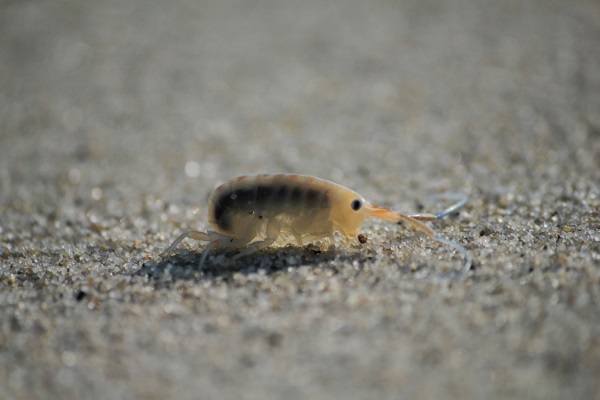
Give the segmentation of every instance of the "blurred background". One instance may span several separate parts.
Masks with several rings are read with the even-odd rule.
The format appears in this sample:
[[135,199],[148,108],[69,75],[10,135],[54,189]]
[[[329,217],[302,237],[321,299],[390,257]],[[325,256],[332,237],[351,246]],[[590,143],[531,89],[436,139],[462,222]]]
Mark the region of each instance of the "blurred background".
[[[413,184],[467,192],[491,168],[512,163],[504,157],[523,159],[527,166],[559,163],[556,150],[566,147],[583,152],[598,128],[599,78],[597,42],[599,11],[594,1],[578,1],[567,6],[559,1],[476,5],[468,2],[379,1],[371,5],[360,2],[211,2],[179,1],[167,4],[158,1],[42,2],[7,1],[2,4],[1,112],[3,151],[15,154],[38,179],[72,175],[78,182],[98,186],[110,176],[113,185],[142,183],[147,192],[180,200],[179,183],[194,178],[194,187],[204,190],[233,175],[273,171],[306,173],[357,185],[356,189],[400,195]],[[19,187],[14,160],[3,156],[3,196]],[[506,172],[505,185],[516,185],[524,170]],[[530,150],[541,146],[546,150],[540,159]],[[583,158],[571,152],[567,162],[576,163]],[[111,174],[101,173],[108,164]],[[500,144],[507,152],[496,151]]]

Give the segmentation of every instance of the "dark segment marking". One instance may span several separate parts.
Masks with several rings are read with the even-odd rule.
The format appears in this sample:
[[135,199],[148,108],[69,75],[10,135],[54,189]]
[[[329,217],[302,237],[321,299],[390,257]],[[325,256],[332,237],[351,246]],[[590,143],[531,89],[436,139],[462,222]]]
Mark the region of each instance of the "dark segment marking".
[[260,185],[256,187],[256,192],[254,200],[252,203],[261,204],[267,204],[272,196],[273,196],[274,192],[273,188],[268,186],[262,185]]
[[241,211],[251,213],[257,208],[268,211],[271,209],[277,209],[284,213],[286,207],[296,207],[299,205],[305,209],[325,208],[329,206],[329,197],[326,192],[311,188],[303,188],[300,186],[281,184],[266,185],[258,183],[249,185],[245,187],[232,188],[221,193],[215,202],[214,217],[219,227],[224,231],[232,231],[230,214]]
[[303,199],[303,194],[304,196],[303,190],[298,186],[294,186],[291,190],[289,201],[292,204],[296,204],[300,203]]
[[273,189],[274,193],[273,198],[273,202],[277,203],[278,204],[286,204],[288,200],[288,196],[290,192],[290,187],[286,185],[275,185]]
[[220,229],[224,232],[230,231],[231,227],[231,224],[228,216],[225,215],[226,207],[217,199],[215,206],[214,213],[214,217]]
[[305,202],[306,200],[306,205],[310,207],[313,205],[319,204],[320,196],[320,192],[314,189],[310,189],[306,190],[306,195]]
[[327,191],[323,191],[314,189],[308,189],[306,197],[306,208],[317,209],[325,208],[329,207],[329,197]]
[[251,187],[226,190],[216,199],[214,213],[214,217],[219,227],[224,231],[231,231],[232,227],[231,225],[230,214],[234,210],[246,208],[250,211],[253,211],[253,207],[243,207],[252,204],[253,204],[256,198],[256,187]]

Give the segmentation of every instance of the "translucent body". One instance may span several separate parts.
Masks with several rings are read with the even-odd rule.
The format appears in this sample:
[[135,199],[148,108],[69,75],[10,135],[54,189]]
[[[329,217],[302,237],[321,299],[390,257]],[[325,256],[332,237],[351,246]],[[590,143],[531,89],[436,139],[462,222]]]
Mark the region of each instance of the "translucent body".
[[170,252],[179,243],[186,238],[209,242],[204,255],[212,248],[243,249],[236,257],[249,254],[272,245],[280,245],[291,241],[300,246],[310,241],[324,239],[334,243],[334,233],[338,232],[347,240],[358,237],[364,219],[379,218],[396,222],[403,221],[433,239],[452,246],[464,254],[470,267],[470,257],[464,248],[457,244],[436,236],[434,231],[419,221],[433,221],[446,215],[464,205],[466,198],[462,198],[457,204],[437,214],[402,214],[390,209],[372,205],[359,194],[345,187],[332,182],[313,177],[300,175],[275,174],[270,175],[244,176],[232,179],[215,189],[209,197],[208,220],[214,230],[206,232],[188,231],[179,236],[164,253]]

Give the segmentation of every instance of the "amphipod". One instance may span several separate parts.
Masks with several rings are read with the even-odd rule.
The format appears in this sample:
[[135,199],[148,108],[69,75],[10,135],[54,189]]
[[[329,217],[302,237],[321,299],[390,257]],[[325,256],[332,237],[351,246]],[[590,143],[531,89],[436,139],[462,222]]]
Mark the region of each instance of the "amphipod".
[[456,211],[466,203],[467,199],[463,196],[454,196],[458,202],[450,207],[436,214],[403,214],[389,208],[372,205],[359,194],[341,185],[314,177],[300,175],[278,174],[269,175],[243,176],[232,179],[217,188],[211,193],[208,203],[208,220],[213,229],[207,232],[193,231],[184,232],[166,249],[163,255],[170,252],[185,238],[209,242],[200,261],[201,265],[211,249],[243,249],[235,258],[250,254],[273,245],[282,245],[291,241],[302,247],[307,242],[324,239],[334,243],[334,233],[338,232],[347,239],[357,238],[364,219],[378,218],[395,222],[404,222],[427,235],[431,239],[453,247],[465,257],[465,271],[471,267],[471,255],[459,244],[441,237],[420,221],[434,221]]

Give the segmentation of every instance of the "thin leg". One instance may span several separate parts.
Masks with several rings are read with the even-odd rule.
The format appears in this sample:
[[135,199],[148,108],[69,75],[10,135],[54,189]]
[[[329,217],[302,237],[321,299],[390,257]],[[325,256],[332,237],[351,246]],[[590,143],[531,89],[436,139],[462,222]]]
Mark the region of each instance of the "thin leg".
[[323,227],[323,231],[304,236],[303,241],[306,242],[314,241],[322,239],[327,239],[331,244],[335,244],[335,238],[333,234],[336,231],[340,232],[345,238],[349,236],[344,232],[342,227],[334,227],[332,223],[328,223],[327,225]]
[[[334,244],[335,242],[335,238],[331,232],[332,231],[325,231],[320,233],[309,235],[310,236],[305,236],[304,241],[309,242],[315,241],[323,239],[323,240],[327,240],[331,243],[329,244]],[[347,237],[344,233],[342,237]]]
[[304,243],[304,241],[301,235],[293,228],[290,225],[286,224],[286,225],[281,227],[281,230],[293,236],[296,242],[297,246],[301,247]]
[[181,234],[160,256],[162,257],[173,250],[177,245],[185,239],[188,238],[198,241],[210,241],[211,239],[208,233],[204,232],[196,231],[188,231]]
[[263,240],[252,243],[247,247],[239,253],[233,257],[234,260],[249,255],[266,248],[272,245],[278,238],[280,234],[281,230],[281,223],[272,220],[268,222],[267,229],[267,237]]
[[210,242],[203,252],[199,262],[199,266],[201,270],[204,265],[204,263],[207,257],[210,252],[214,247],[213,242]]

